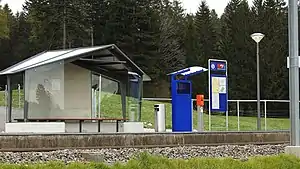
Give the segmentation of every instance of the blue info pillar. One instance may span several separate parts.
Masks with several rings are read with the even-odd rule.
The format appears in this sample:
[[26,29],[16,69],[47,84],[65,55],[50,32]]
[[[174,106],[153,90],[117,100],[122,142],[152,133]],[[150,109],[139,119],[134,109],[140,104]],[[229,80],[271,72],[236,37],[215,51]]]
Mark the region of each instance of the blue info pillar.
[[171,76],[171,84],[172,106],[172,131],[175,132],[192,132],[193,129],[192,124],[192,109],[193,111],[192,104],[192,84],[190,80],[188,80],[188,77],[207,71],[208,69],[201,67],[196,66],[187,68],[168,74]]

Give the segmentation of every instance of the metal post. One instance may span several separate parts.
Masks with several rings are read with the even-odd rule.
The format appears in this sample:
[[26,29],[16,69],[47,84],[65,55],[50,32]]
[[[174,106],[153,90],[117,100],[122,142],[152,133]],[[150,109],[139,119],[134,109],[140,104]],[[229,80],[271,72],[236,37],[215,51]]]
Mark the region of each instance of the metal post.
[[227,132],[229,129],[228,116],[228,111],[226,111],[226,128]]
[[204,131],[204,127],[203,112],[203,106],[199,106],[198,104],[197,108],[198,116],[198,132],[203,132]]
[[204,95],[197,95],[196,98],[197,103],[196,106],[197,104],[198,120],[198,132],[203,132],[204,130],[204,122],[203,117],[204,101],[205,103],[204,99]]
[[26,81],[25,77],[26,79],[25,75],[25,71],[23,74],[23,97],[24,95],[23,100],[23,107],[24,115],[23,113],[24,117],[24,121],[27,122],[28,120],[28,103],[26,99]]
[[143,89],[143,78],[141,77],[139,77],[139,97],[138,98],[139,102],[138,105],[139,103],[139,108],[138,113],[139,111],[138,118],[139,123],[141,121],[141,117],[142,105]]
[[257,130],[261,130],[261,121],[260,117],[261,119],[260,104],[260,80],[259,76],[260,72],[259,65],[259,43],[257,43]]
[[21,105],[20,106],[21,103],[21,92],[20,94],[21,87],[19,83],[18,85],[18,106],[20,109]]
[[5,106],[7,106],[7,93],[8,89],[7,91],[7,85],[5,85],[4,97],[5,101]]
[[126,116],[126,107],[127,101],[126,103],[126,98],[127,92],[126,94],[127,90],[127,85],[128,83],[124,80],[122,80],[120,84],[121,88],[121,95],[122,111],[122,116],[125,120]]
[[289,0],[288,14],[289,22],[289,55],[290,59],[289,76],[290,88],[289,92],[290,98],[290,114],[291,128],[290,135],[291,145],[294,146],[298,146],[300,145],[299,134],[299,69],[298,52],[299,48],[298,43],[298,9],[297,0]]
[[[209,131],[211,131],[211,116],[210,105],[209,107]],[[210,100],[209,103],[210,104]]]
[[[209,98],[208,96],[209,101],[208,102],[209,106],[207,107],[209,107],[208,111],[209,117],[209,122],[208,127],[209,125],[209,131],[211,131],[211,95],[210,91],[208,91]],[[211,77],[210,72],[210,60],[208,60],[208,69],[209,67],[208,72],[208,82],[209,90],[210,90],[211,83],[211,79],[210,75]]]
[[94,118],[95,110],[95,91],[92,87],[92,107],[91,118]]
[[264,113],[265,127],[265,132],[267,129],[267,102],[265,99],[264,104]]
[[238,131],[240,131],[240,114],[239,101],[237,101],[237,111],[238,125]]
[[11,77],[9,76],[7,76],[7,88],[8,92],[7,103],[7,113],[6,122],[10,122],[8,123],[12,122],[12,94]]
[[101,118],[101,104],[102,90],[102,77],[100,73],[99,78],[99,85],[98,100],[98,117]]

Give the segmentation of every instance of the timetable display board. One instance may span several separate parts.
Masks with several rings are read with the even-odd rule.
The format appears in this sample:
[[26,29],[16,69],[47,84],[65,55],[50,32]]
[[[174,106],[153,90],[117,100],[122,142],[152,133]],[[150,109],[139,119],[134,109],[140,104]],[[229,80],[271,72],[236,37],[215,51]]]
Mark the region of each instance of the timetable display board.
[[227,61],[225,60],[221,60],[209,59],[208,63],[209,67],[209,104],[210,102],[209,107],[210,111],[215,112],[226,112],[228,107],[227,100],[228,102],[228,89],[227,68]]

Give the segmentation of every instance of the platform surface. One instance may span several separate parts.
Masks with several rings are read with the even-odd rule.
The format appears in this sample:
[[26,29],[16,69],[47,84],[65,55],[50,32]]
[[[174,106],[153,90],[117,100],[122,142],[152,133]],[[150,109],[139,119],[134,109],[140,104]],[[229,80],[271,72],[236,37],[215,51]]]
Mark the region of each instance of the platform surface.
[[146,133],[62,133],[64,134],[57,133],[40,134],[26,133],[4,133],[0,134],[0,150],[23,149],[51,149],[49,150],[76,148],[76,149],[85,148],[105,148],[112,147],[110,148],[127,147],[161,147],[184,146],[221,145],[236,144],[240,145],[251,144],[278,144],[289,143],[290,136],[288,132],[281,132],[211,132],[195,133],[197,132],[189,133],[173,133],[169,132],[161,133],[152,133],[154,132]]

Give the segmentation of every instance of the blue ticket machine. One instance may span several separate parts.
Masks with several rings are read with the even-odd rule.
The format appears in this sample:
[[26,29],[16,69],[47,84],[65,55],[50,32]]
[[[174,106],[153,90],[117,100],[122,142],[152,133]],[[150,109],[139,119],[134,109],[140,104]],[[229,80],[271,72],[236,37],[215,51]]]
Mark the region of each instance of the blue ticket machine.
[[[168,74],[169,75],[171,75],[171,84],[172,106],[172,131],[175,132],[192,132],[193,128],[192,119],[193,118],[192,113],[193,110],[192,105],[192,84],[190,80],[188,80],[188,77],[192,75],[198,74],[202,72],[207,71],[208,70],[202,67],[189,67],[191,68],[186,68],[182,70]],[[178,75],[181,75],[181,78],[178,78]]]

